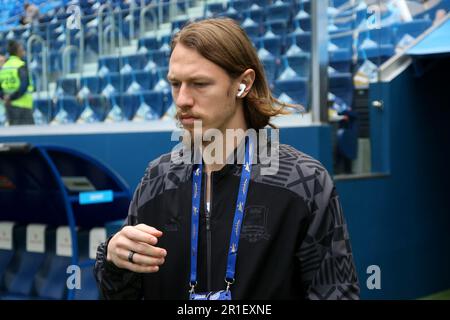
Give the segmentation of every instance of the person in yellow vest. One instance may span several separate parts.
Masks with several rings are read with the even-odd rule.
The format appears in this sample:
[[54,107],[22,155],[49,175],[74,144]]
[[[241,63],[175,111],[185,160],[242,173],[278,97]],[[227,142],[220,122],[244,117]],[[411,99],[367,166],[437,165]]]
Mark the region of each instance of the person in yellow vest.
[[31,80],[29,77],[26,64],[23,60],[25,53],[23,46],[18,42],[11,39],[8,43],[8,49],[9,57],[0,70],[0,97],[3,101],[5,106],[6,112],[10,125],[27,124],[34,124],[33,113],[33,101],[32,96],[33,88]]

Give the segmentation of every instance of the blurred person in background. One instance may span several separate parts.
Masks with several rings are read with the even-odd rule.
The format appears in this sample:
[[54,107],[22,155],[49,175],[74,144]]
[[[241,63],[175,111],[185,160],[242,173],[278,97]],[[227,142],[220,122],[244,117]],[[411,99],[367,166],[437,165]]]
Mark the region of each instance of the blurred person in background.
[[33,86],[28,74],[28,70],[26,64],[23,60],[25,55],[25,51],[20,43],[14,40],[10,40],[8,43],[8,48],[9,58],[5,61],[0,70],[0,99],[3,100],[9,122],[10,125],[29,124],[34,124],[32,109],[33,101],[32,96]]

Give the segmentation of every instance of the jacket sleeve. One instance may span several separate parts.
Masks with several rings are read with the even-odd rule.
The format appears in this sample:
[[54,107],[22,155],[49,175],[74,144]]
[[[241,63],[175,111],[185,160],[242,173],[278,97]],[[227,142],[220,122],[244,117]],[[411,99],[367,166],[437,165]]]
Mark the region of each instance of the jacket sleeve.
[[[133,300],[142,299],[143,295],[142,290],[142,274],[132,272],[128,270],[119,268],[112,263],[106,260],[107,252],[107,246],[111,237],[104,243],[100,244],[97,250],[96,260],[94,268],[94,275],[103,298],[108,300],[113,299],[115,300],[120,299]],[[140,187],[138,187],[130,204],[128,216],[123,226],[137,224],[137,205],[136,205]]]
[[360,289],[353,259],[349,237],[338,195],[332,180],[327,171],[325,169],[316,172],[316,178],[313,195],[309,201],[310,215],[307,219],[306,234],[297,253],[297,258],[300,263],[301,279],[303,285],[305,298],[313,300],[350,300],[359,299]]
[[15,100],[19,98],[27,92],[27,89],[29,84],[29,80],[28,71],[26,66],[23,66],[18,69],[18,72],[20,80],[20,86],[17,91],[16,91],[10,95],[10,100]]

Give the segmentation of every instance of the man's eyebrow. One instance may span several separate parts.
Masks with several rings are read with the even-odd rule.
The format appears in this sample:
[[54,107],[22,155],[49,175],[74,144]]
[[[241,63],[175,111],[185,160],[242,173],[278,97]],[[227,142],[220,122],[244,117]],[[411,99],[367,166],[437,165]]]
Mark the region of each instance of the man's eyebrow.
[[[214,79],[209,76],[205,75],[193,75],[195,76],[191,76],[186,79],[188,81],[205,80],[210,81]],[[175,76],[169,75],[167,75],[167,80],[170,81],[176,81],[178,80]]]

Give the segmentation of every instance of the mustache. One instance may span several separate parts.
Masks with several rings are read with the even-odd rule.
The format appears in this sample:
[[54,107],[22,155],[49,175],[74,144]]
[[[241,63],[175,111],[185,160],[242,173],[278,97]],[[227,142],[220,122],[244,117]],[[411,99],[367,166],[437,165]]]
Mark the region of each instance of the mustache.
[[191,117],[196,118],[200,120],[201,120],[201,117],[198,115],[190,113],[186,113],[181,111],[177,111],[175,116],[176,120],[181,121],[182,118],[187,118]]

